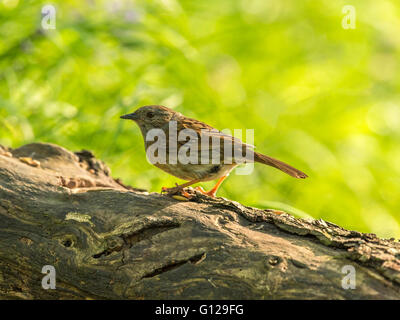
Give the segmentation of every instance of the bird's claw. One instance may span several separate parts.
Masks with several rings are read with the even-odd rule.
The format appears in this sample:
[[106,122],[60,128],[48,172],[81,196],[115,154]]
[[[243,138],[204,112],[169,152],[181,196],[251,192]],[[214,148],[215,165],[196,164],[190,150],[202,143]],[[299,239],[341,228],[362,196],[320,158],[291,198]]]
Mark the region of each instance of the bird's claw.
[[161,192],[162,193],[166,193],[166,194],[171,196],[175,195],[180,194],[186,198],[189,199],[193,197],[182,188],[177,185],[177,186],[172,188],[162,187]]
[[201,186],[198,186],[194,188],[197,192],[198,191],[204,195],[210,196],[210,197],[214,198],[215,196],[215,191],[213,190],[208,191],[208,192],[204,190]]

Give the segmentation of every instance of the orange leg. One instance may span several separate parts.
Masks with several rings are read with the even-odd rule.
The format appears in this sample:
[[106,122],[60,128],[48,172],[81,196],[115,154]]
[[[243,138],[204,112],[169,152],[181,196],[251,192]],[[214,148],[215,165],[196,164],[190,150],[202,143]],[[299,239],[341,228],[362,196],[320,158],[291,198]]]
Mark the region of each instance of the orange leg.
[[211,190],[207,192],[201,187],[196,187],[195,189],[206,195],[213,197],[215,197],[216,194],[218,189],[222,183],[227,177],[228,176],[224,176],[220,178],[216,184]]

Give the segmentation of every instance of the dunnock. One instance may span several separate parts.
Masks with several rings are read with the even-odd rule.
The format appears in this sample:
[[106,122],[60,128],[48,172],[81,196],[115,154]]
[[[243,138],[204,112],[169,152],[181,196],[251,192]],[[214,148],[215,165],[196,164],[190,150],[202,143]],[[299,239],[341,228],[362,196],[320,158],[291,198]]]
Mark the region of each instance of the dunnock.
[[[181,192],[186,196],[188,195],[183,188],[202,181],[219,180],[210,191],[206,192],[200,187],[195,188],[199,191],[210,196],[214,197],[222,182],[236,166],[242,163],[253,162],[259,162],[276,168],[296,178],[307,178],[306,174],[281,161],[254,151],[252,146],[244,143],[239,139],[223,133],[200,121],[186,117],[180,113],[163,106],[152,105],[141,107],[133,113],[121,116],[122,119],[130,119],[137,123],[145,140],[145,147],[148,158],[152,143],[159,142],[158,155],[165,154],[164,161],[151,162],[156,166],[164,171],[188,182],[172,188],[163,188],[163,192],[174,194]],[[182,155],[179,149],[189,146],[198,153],[194,156],[195,161],[180,161],[179,155],[176,160],[176,154]],[[190,133],[184,135],[187,139],[177,139],[183,129]],[[176,128],[176,135],[172,138],[171,129],[173,123]],[[154,135],[159,139],[155,142]],[[217,151],[217,161],[214,160]],[[210,138],[214,143],[210,145]]]

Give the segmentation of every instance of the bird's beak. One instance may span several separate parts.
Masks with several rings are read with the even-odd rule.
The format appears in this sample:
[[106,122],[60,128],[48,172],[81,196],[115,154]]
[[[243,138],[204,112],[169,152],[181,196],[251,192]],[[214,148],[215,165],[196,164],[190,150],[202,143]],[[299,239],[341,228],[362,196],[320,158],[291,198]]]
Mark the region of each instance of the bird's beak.
[[134,120],[138,120],[138,116],[135,112],[133,113],[132,113],[120,116],[121,119],[127,119]]

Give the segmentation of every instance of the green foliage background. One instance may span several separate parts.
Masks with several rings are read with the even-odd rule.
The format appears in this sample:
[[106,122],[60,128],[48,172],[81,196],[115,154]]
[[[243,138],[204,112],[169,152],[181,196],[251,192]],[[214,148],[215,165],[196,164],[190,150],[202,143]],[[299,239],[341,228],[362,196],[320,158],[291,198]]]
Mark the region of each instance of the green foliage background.
[[[258,207],[295,208],[293,213],[321,218],[358,231],[373,232],[385,237],[400,237],[400,147],[400,95],[399,91],[400,3],[396,0],[353,0],[349,1],[313,0],[166,0],[158,1],[74,0],[52,1],[57,10],[56,30],[43,30],[41,26],[41,7],[49,2],[22,0],[1,0],[0,5],[0,144],[16,147],[32,141],[52,142],[73,150],[90,149],[110,166],[115,177],[122,177],[124,182],[158,192],[162,186],[172,186],[177,180],[147,163],[139,129],[132,123],[120,120],[119,116],[147,104],[163,104],[219,128],[255,129],[255,142],[257,150],[292,164],[309,174],[309,180],[297,180],[269,167],[257,165],[251,176],[231,175],[220,190],[219,195]],[[356,8],[356,30],[342,29],[343,6],[348,4]]]

